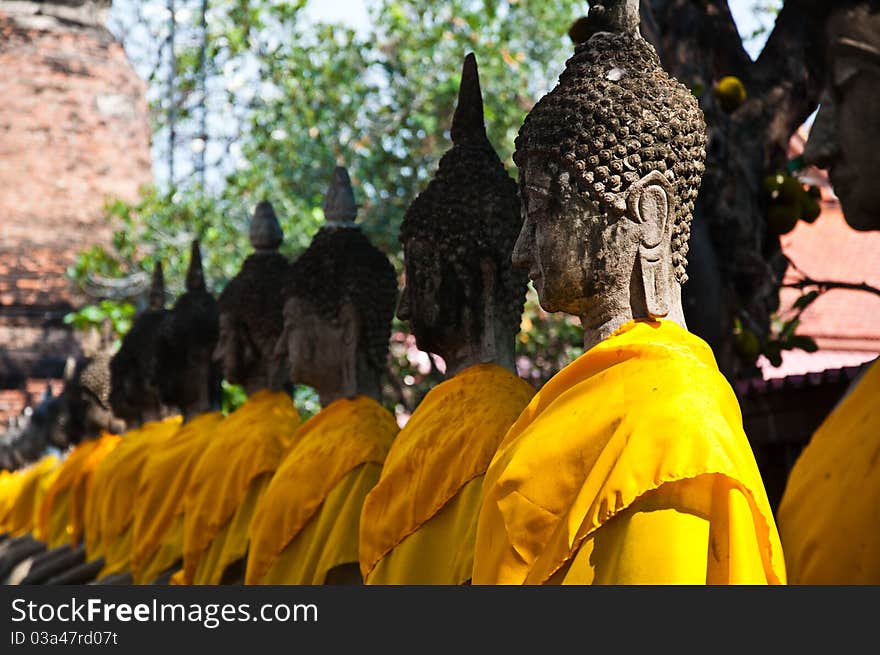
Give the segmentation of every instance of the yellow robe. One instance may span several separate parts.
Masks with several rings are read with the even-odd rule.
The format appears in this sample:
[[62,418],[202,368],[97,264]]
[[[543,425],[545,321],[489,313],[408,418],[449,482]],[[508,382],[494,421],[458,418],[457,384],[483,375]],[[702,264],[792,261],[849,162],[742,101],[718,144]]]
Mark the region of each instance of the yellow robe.
[[116,447],[104,457],[95,470],[87,496],[85,510],[85,541],[87,562],[100,557],[104,557],[104,566],[98,574],[98,578],[128,570],[130,566],[132,525],[134,508],[138,502],[137,493],[141,470],[150,452],[164,447],[166,441],[179,429],[181,418],[177,416],[160,421],[149,422],[124,434]]
[[220,423],[216,433],[194,468],[184,501],[184,567],[172,578],[176,584],[219,584],[227,567],[245,556],[248,548],[248,530],[254,510],[268,483],[287,451],[291,448],[300,420],[290,396],[286,393],[263,390],[254,394],[239,408]]
[[42,505],[49,491],[60,472],[63,461],[59,460],[56,466],[52,468],[49,472],[41,477],[35,495],[33,510],[31,533],[34,539],[45,542],[45,540],[39,529],[40,516]]
[[7,525],[10,512],[13,506],[19,490],[21,482],[20,471],[7,471],[5,470],[0,473],[0,532],[5,533],[8,531]]
[[96,440],[87,440],[76,445],[69,451],[61,464],[53,482],[47,491],[39,508],[34,533],[35,537],[47,543],[48,548],[53,549],[65,545],[69,541],[68,526],[71,488],[77,478],[78,474],[89,454],[96,445]]
[[250,529],[250,545],[245,584],[286,584],[291,585],[324,584],[327,572],[338,566],[358,563],[358,526],[364,498],[378,480],[384,461],[398,428],[395,418],[373,399],[361,395],[353,400],[341,399],[330,404],[298,429],[295,445],[284,458],[256,509]]
[[712,352],[704,342],[670,321],[631,321],[558,373],[539,391],[505,437],[486,474],[473,573],[473,584],[571,583],[580,584],[758,584],[786,582],[783,555],[762,480],[743,429],[739,407],[733,391],[718,370]]
[[43,479],[52,473],[59,463],[58,458],[54,455],[45,455],[40,460],[17,472],[19,477],[15,496],[9,508],[4,527],[12,536],[21,536],[32,532],[38,490]]
[[163,448],[150,453],[141,472],[133,521],[133,546],[131,558],[131,570],[135,584],[145,584],[153,581],[162,573],[183,559],[183,511],[184,497],[196,463],[215,434],[223,415],[219,412],[210,412],[195,417],[181,427]]
[[77,547],[83,538],[85,529],[85,509],[88,497],[91,489],[95,471],[104,459],[118,446],[122,437],[116,434],[102,433],[89,453],[79,470],[73,484],[70,489],[69,500],[69,513],[66,531],[71,547]]
[[785,550],[790,584],[880,585],[880,360],[876,360],[868,368],[851,392],[844,398],[819,427],[791,470],[777,514],[781,538]]
[[396,439],[386,460],[380,481],[367,497],[361,518],[360,563],[365,581],[370,584],[462,584],[471,578],[477,517],[479,512],[483,476],[501,439],[534,394],[534,389],[510,371],[493,364],[481,364],[470,367],[433,388],[424,398]]

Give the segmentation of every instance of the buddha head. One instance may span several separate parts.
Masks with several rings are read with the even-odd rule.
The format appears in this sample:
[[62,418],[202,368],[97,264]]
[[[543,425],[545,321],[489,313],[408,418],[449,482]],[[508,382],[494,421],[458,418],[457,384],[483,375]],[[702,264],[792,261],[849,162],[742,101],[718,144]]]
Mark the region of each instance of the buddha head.
[[[124,424],[114,413],[111,407],[111,356],[107,353],[100,353],[77,364],[61,395],[63,399],[60,424],[63,431],[63,442],[74,444],[97,436],[103,431],[118,433],[124,430]],[[51,438],[54,444],[61,446],[62,435],[58,434]]]
[[164,413],[158,393],[155,360],[157,339],[161,325],[167,314],[164,304],[165,291],[161,263],[155,265],[148,307],[135,318],[131,328],[122,341],[120,348],[110,361],[110,383],[109,402],[114,415],[132,425],[137,425],[144,421],[157,419]]
[[704,169],[706,131],[704,119],[692,92],[666,74],[653,47],[638,34],[638,0],[593,2],[588,16],[590,38],[577,46],[553,90],[538,101],[525,119],[515,143],[524,221],[513,255],[514,264],[529,272],[544,310],[565,312],[581,317],[585,330],[597,329],[603,338],[626,320],[668,318],[684,324],[679,287],[687,280],[686,261],[692,212]]
[[286,357],[292,383],[310,385],[317,390],[323,406],[337,398],[361,394],[379,398],[381,377],[387,369],[388,341],[397,298],[396,274],[386,255],[374,247],[355,221],[357,211],[349,177],[345,168],[337,166],[325,199],[324,214],[327,222],[316,234],[308,248],[289,268],[284,285],[284,330],[276,348],[277,356]]
[[459,352],[483,345],[484,358],[493,360],[503,356],[512,362],[514,339],[519,329],[526,288],[525,274],[512,268],[510,256],[522,222],[515,184],[487,138],[476,60],[470,53],[464,61],[457,105],[451,127],[452,146],[443,156],[434,177],[408,208],[399,231],[405,262],[405,286],[401,293],[398,317],[407,321],[420,349],[440,355],[449,363]]
[[160,327],[157,341],[155,362],[157,369],[154,374],[161,402],[166,405],[179,407],[185,416],[220,406],[220,379],[219,368],[213,360],[213,353],[218,337],[218,313],[216,301],[207,290],[203,273],[201,256],[198,239],[192,242],[190,263],[186,278],[185,291],[178,299]]
[[289,261],[277,251],[284,237],[271,203],[262,200],[256,207],[250,226],[250,238],[254,252],[246,258],[239,272],[226,286],[218,299],[219,321],[218,337],[213,357],[219,364],[225,379],[234,384],[242,385],[248,393],[264,389],[279,389],[286,385],[285,360],[274,355],[274,349],[283,326],[281,282]]
[[880,2],[873,0],[842,0],[833,3],[826,25],[826,85],[804,154],[805,162],[828,170],[831,183],[840,201],[847,224],[857,230],[880,230],[880,187],[871,180],[880,167]]

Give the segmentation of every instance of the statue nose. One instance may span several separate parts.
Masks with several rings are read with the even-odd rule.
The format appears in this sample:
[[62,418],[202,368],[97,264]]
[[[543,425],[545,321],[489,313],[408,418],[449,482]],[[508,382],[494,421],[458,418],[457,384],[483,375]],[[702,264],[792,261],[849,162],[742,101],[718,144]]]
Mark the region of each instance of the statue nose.
[[511,257],[511,262],[514,268],[521,271],[530,272],[532,260],[531,252],[534,242],[533,235],[529,224],[527,221],[524,225],[516,242]]

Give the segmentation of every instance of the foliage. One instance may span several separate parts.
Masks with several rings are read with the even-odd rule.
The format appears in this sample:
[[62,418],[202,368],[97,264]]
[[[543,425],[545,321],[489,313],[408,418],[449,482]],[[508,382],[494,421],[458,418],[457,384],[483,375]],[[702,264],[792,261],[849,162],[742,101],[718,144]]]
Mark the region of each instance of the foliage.
[[812,338],[796,332],[801,323],[801,316],[820,296],[822,292],[812,289],[798,297],[790,308],[776,314],[773,319],[769,337],[763,345],[756,334],[745,326],[741,320],[735,320],[734,335],[737,349],[743,358],[753,362],[762,354],[772,366],[777,367],[782,364],[782,351],[799,349],[809,353],[816,352],[819,347]]
[[[449,130],[464,55],[473,50],[478,58],[489,137],[515,177],[511,156],[514,137],[528,109],[553,83],[572,47],[567,31],[575,12],[565,0],[505,1],[473,0],[427,3],[416,0],[383,0],[372,5],[372,26],[362,34],[335,24],[312,24],[306,20],[305,2],[281,3],[268,0],[215,0],[206,16],[204,68],[199,39],[189,39],[177,46],[172,99],[154,92],[152,107],[155,133],[167,132],[172,114],[178,136],[177,170],[197,171],[197,167],[179,165],[193,134],[210,146],[221,140],[226,155],[209,173],[222,181],[214,186],[195,175],[175,178],[167,188],[146,188],[136,203],[108,202],[108,215],[116,229],[111,248],[94,247],[81,253],[69,275],[85,287],[91,277],[120,278],[151,269],[155,260],[162,261],[170,294],[181,292],[190,239],[200,237],[209,288],[218,293],[248,253],[247,224],[252,207],[263,198],[272,200],[286,233],[284,252],[293,258],[305,248],[322,221],[322,197],[335,164],[347,165],[361,209],[360,221],[372,239],[390,255],[398,270],[402,268],[397,233],[405,208],[429,180],[449,143]],[[538,311],[533,300],[523,322],[527,329],[517,348],[530,362],[528,375],[537,382],[551,375],[580,339],[568,319],[550,318]],[[416,350],[403,325],[396,324],[388,389],[398,411],[411,411],[438,370]],[[198,134],[194,127],[202,110],[209,112],[209,135]],[[306,412],[315,399],[298,390],[298,406]],[[189,11],[190,24],[176,26],[182,32],[195,30],[198,12]],[[154,73],[154,89],[164,87]]]
[[247,398],[245,391],[241,386],[232,384],[225,380],[221,381],[221,409],[224,414],[228,415],[243,405]]
[[583,353],[583,338],[579,320],[566,314],[547,314],[539,305],[536,292],[530,285],[517,342],[517,368],[522,377],[539,388],[556,372]]
[[[402,268],[397,232],[405,208],[429,180],[449,142],[449,129],[463,57],[472,50],[478,58],[489,138],[515,177],[511,156],[515,134],[535,100],[551,87],[573,47],[567,30],[586,8],[563,0],[450,0],[441,4],[414,0],[380,0],[370,3],[371,24],[364,31],[309,21],[306,0],[212,0],[202,22],[201,1],[177,0],[174,20],[176,35],[173,65],[166,59],[171,15],[161,0],[118,0],[114,5],[118,33],[125,35],[130,59],[149,81],[158,185],[145,189],[135,203],[110,200],[106,210],[115,230],[111,247],[95,246],[81,253],[69,274],[86,289],[96,279],[124,279],[163,261],[170,295],[181,293],[190,239],[200,237],[208,286],[217,294],[248,254],[247,225],[252,208],[263,198],[272,201],[286,234],[283,252],[293,258],[305,248],[323,220],[322,199],[334,165],[347,165],[361,209],[359,220],[373,240],[388,253],[399,272]],[[576,318],[542,312],[531,290],[516,346],[520,373],[538,386],[583,350]],[[386,393],[398,414],[410,413],[430,385],[442,378],[442,363],[419,351],[404,325],[395,320]],[[312,391],[299,388],[294,396],[304,417],[318,407]],[[107,312],[114,302],[143,304],[142,288],[101,302]],[[239,390],[224,387],[226,409],[241,401]],[[790,345],[793,332],[780,325],[777,335]],[[779,2],[763,3],[757,11],[777,12]]]

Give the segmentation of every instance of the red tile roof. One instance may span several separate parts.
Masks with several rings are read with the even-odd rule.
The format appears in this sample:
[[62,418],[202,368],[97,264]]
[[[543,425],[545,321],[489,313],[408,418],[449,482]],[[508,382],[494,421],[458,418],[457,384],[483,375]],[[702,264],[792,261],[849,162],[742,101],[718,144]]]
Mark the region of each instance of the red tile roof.
[[[796,282],[806,275],[813,279],[854,283],[865,283],[880,288],[880,232],[859,232],[846,225],[839,203],[824,172],[810,168],[802,178],[807,182],[819,186],[822,191],[822,213],[813,224],[799,222],[793,231],[781,237],[782,250],[797,268],[789,267],[783,282]],[[834,289],[826,292],[803,313],[798,333],[812,337],[821,349],[813,354],[800,351],[783,352],[783,366],[775,369],[766,362],[760,363],[764,378],[775,378],[855,365],[861,361],[868,361],[880,354],[880,296],[863,291]],[[784,287],[780,293],[780,311],[789,310],[802,291]],[[803,130],[792,138],[790,155],[795,156],[802,152],[806,134]]]

